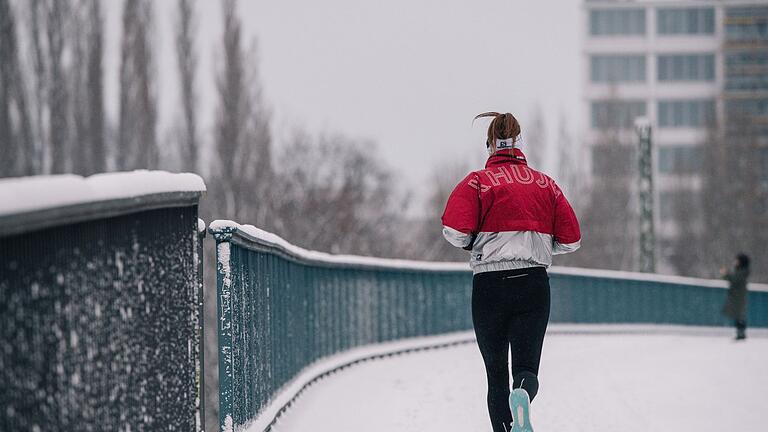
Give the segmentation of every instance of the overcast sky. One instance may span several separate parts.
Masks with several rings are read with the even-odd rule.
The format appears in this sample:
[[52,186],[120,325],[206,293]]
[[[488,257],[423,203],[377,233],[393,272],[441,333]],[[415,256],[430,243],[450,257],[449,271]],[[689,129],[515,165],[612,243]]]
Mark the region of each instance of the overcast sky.
[[[260,59],[259,70],[266,98],[275,113],[273,130],[278,141],[298,125],[312,132],[340,132],[356,137],[375,139],[379,153],[391,167],[401,173],[409,189],[421,190],[433,166],[445,160],[467,160],[478,166],[485,158],[484,135],[487,122],[470,123],[475,114],[489,110],[513,112],[521,122],[525,136],[526,124],[538,106],[544,114],[550,140],[555,138],[560,116],[565,116],[575,136],[581,123],[579,101],[581,80],[579,62],[582,36],[579,1],[495,0],[399,0],[377,1],[345,0],[285,0],[277,1],[241,1],[240,9],[247,40],[257,40]],[[201,107],[203,120],[209,121],[216,105],[213,70],[220,56],[221,16],[219,1],[198,1]],[[176,1],[155,2],[158,19],[156,32],[162,123],[167,124],[177,113],[176,58],[171,50]],[[118,2],[107,2],[108,39],[107,44],[108,102],[113,113],[117,105],[117,66],[121,8]],[[529,139],[523,146],[537,145]]]

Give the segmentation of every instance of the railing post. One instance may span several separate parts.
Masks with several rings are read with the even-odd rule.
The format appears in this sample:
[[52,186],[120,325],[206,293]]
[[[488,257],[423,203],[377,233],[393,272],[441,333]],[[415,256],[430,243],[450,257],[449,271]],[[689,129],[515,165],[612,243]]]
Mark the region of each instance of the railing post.
[[219,415],[220,431],[225,432],[232,432],[234,423],[233,414],[233,363],[232,340],[232,283],[233,279],[230,254],[232,234],[236,229],[229,227],[209,229],[216,241],[217,273],[217,301],[219,361]]
[[204,307],[204,240],[206,236],[206,227],[205,223],[202,219],[198,219],[196,257],[198,291],[197,289],[198,317],[197,342],[196,346],[197,354],[197,392],[198,396],[197,405],[197,431],[204,432],[205,428],[205,334],[204,315],[205,317]]
[[655,248],[654,207],[654,176],[652,162],[652,130],[651,125],[647,118],[642,117],[635,120],[635,126],[639,141],[638,156],[639,169],[638,174],[638,188],[640,219],[639,239],[640,247],[640,271],[648,273],[655,273],[656,269],[655,262]]

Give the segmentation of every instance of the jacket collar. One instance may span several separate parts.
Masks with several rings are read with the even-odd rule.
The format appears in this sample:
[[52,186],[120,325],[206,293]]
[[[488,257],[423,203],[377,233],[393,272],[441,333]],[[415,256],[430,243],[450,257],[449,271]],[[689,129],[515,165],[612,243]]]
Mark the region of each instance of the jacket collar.
[[527,165],[527,161],[525,156],[519,148],[514,148],[512,149],[508,149],[500,150],[492,154],[488,159],[485,166],[486,168],[507,163],[520,164]]

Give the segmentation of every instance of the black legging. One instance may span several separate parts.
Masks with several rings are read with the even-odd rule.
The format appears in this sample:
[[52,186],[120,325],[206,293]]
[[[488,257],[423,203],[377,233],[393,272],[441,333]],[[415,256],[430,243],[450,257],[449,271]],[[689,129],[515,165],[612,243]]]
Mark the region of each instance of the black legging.
[[525,388],[532,401],[538,390],[538,373],[543,341],[549,317],[550,305],[550,289],[548,276],[543,266],[525,269],[479,273],[473,278],[472,308],[473,322],[478,345],[484,361],[488,379],[488,408],[494,432],[504,432],[512,420],[508,402],[510,392],[508,354],[511,347],[513,388]]

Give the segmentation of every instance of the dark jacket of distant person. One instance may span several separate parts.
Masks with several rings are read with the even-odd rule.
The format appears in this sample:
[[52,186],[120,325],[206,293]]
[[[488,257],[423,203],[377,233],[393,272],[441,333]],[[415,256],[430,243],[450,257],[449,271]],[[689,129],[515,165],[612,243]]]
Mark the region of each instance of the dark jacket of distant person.
[[749,267],[738,264],[724,274],[723,278],[729,282],[729,287],[725,304],[722,311],[725,315],[734,320],[742,321],[746,321],[747,303],[748,292],[747,287],[747,279],[749,275]]

